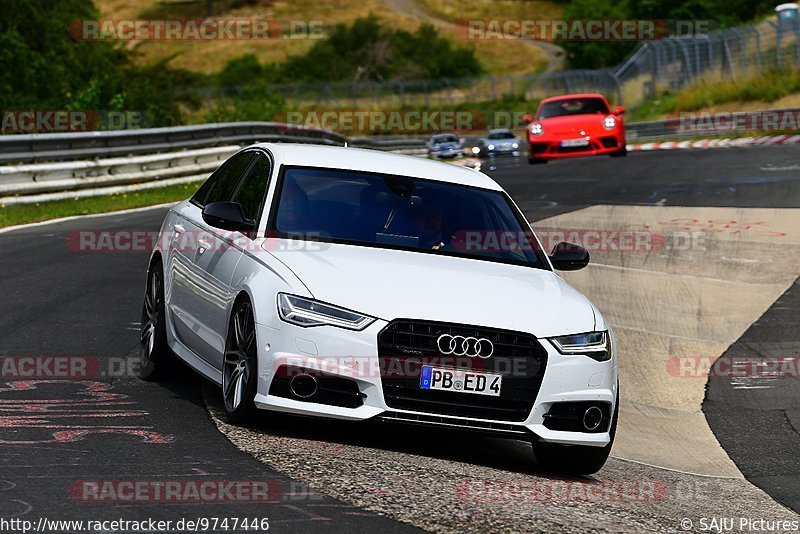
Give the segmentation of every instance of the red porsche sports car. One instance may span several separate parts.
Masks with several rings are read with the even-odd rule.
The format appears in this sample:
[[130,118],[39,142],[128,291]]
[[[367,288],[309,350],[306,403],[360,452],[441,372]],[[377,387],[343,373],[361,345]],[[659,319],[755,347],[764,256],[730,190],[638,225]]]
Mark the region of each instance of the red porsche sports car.
[[597,155],[625,156],[627,152],[624,125],[621,115],[626,111],[619,105],[612,111],[606,99],[601,94],[572,94],[545,99],[541,102],[534,119],[527,127],[527,133],[529,149],[529,163],[544,163],[551,159]]

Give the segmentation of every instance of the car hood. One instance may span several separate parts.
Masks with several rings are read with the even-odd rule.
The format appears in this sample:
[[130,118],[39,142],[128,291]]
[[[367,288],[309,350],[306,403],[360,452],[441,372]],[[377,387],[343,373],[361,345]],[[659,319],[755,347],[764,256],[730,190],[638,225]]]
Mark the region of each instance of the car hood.
[[603,121],[609,114],[586,114],[582,115],[578,115],[558,117],[553,117],[536,121],[542,124],[545,133],[558,134],[579,134],[581,130],[590,131],[604,130]]
[[291,269],[316,299],[389,321],[398,318],[409,318],[485,326],[527,332],[542,337],[589,331],[595,328],[595,316],[592,306],[586,298],[551,271],[486,261],[359,246],[322,243],[322,251],[312,252],[269,247],[271,254]]

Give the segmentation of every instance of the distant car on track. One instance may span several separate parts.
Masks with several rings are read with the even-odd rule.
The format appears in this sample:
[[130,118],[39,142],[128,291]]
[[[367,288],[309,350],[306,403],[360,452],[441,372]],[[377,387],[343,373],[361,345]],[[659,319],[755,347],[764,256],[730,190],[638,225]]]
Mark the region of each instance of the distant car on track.
[[506,129],[494,129],[489,131],[485,137],[478,140],[476,147],[477,151],[476,154],[480,157],[491,157],[504,155],[519,156],[523,142],[512,130]]
[[140,345],[142,377],[165,376],[175,355],[221,388],[220,402],[229,421],[242,425],[260,410],[355,421],[373,421],[475,432],[531,442],[539,465],[580,475],[598,471],[608,458],[616,430],[619,397],[615,337],[597,308],[553,271],[582,269],[590,261],[586,249],[560,242],[548,256],[518,207],[493,179],[473,169],[376,151],[308,145],[260,144],[240,150],[211,175],[192,197],[169,209],[149,265],[142,315]]
[[627,155],[625,131],[622,116],[625,110],[619,105],[612,111],[605,97],[599,94],[570,94],[546,99],[541,102],[533,121],[527,129],[529,163],[544,163],[552,159],[599,155],[622,156]]
[[432,136],[426,145],[429,157],[434,158],[453,158],[462,155],[464,146],[459,136],[453,133],[446,133]]

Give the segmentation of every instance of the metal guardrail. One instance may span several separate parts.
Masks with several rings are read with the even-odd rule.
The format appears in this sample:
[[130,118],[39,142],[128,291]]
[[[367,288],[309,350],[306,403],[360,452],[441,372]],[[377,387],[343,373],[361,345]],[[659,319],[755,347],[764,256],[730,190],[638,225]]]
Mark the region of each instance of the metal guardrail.
[[0,136],[0,163],[19,162],[58,161],[155,153],[203,147],[273,141],[304,142],[321,144],[342,145],[347,141],[346,137],[333,131],[300,128],[276,122],[240,122],[236,123],[217,123],[191,126],[94,132],[10,135]]
[[153,187],[152,181],[166,185],[202,180],[241,145],[263,142],[294,142],[374,148],[415,155],[425,152],[425,139],[396,137],[392,138],[349,138],[332,131],[305,128],[273,122],[244,122],[119,131],[18,135],[0,136],[0,163],[8,163],[0,168],[0,204],[13,204],[39,202],[63,198],[76,198]]
[[170,152],[144,156],[124,157],[84,161],[76,161],[0,166],[0,195],[27,195],[52,192],[124,185],[134,183],[141,183],[211,173],[225,160],[239,149],[237,144],[228,146]]
[[334,131],[306,128],[274,122],[238,122],[144,129],[92,132],[9,135],[0,136],[0,163],[23,163],[53,161],[64,161],[167,152],[176,150],[261,142],[293,142],[338,145],[348,143],[352,146],[390,150],[413,149],[423,148],[426,140],[415,138],[374,138],[364,137],[351,139]]
[[[124,187],[152,187],[149,182],[177,183],[200,179],[212,172],[220,162],[235,151],[238,145],[266,141],[301,142],[370,148],[417,155],[425,154],[426,138],[402,137],[370,137],[348,138],[333,131],[305,129],[280,123],[246,122],[150,129],[64,134],[45,134],[0,136],[0,162],[13,162],[22,164],[0,166],[0,201],[7,204],[44,201],[56,197],[82,196],[108,193]],[[789,114],[796,118],[800,117],[800,108],[729,113],[723,122],[699,115],[680,118],[626,124],[628,141],[666,140],[725,134],[737,135],[766,129],[766,123],[778,130],[782,118]]]

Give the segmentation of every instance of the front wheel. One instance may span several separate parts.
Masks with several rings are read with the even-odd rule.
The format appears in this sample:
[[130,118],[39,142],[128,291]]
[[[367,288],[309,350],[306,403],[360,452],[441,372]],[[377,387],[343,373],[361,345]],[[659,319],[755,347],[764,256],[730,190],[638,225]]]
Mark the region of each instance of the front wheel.
[[627,149],[628,148],[624,147],[618,151],[615,152],[610,154],[611,157],[625,157],[627,154]]
[[619,409],[619,397],[617,397],[610,433],[611,440],[606,446],[602,447],[561,445],[543,442],[533,442],[533,449],[538,465],[562,473],[579,476],[589,475],[597,472],[604,466],[610,454],[615,438]]
[[257,379],[257,350],[254,317],[250,301],[244,300],[237,304],[232,315],[227,336],[223,365],[222,382],[223,404],[228,421],[234,424],[245,424],[253,417],[255,410],[254,398],[256,393]]
[[543,164],[548,163],[546,159],[537,158],[529,155],[528,159],[528,163],[532,165],[537,164]]
[[140,377],[147,380],[154,380],[165,377],[173,367],[174,357],[167,343],[164,295],[163,272],[162,264],[156,261],[148,272],[148,278],[142,312],[139,349],[140,360],[139,373]]

